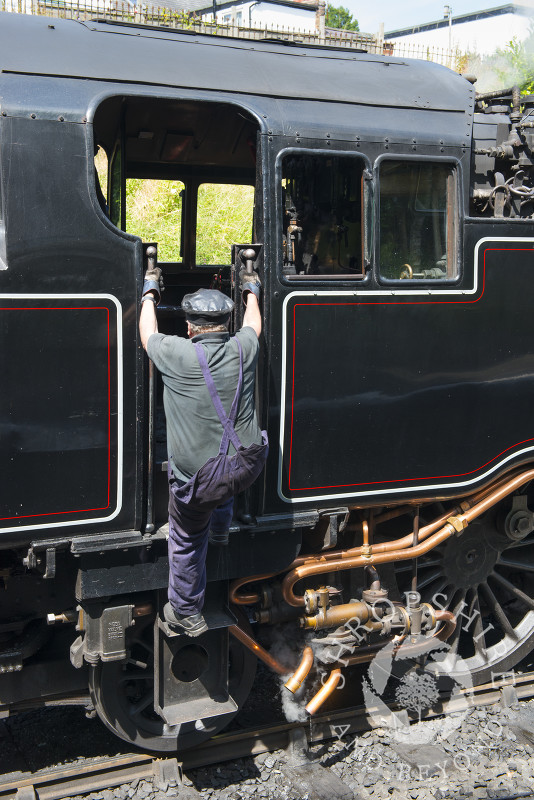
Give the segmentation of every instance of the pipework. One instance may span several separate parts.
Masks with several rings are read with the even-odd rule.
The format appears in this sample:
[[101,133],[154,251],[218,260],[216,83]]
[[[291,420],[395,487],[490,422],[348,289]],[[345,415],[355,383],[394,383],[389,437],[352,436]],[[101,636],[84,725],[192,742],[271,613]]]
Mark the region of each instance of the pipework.
[[413,547],[413,532],[398,540],[373,546],[372,554],[362,554],[362,548],[356,548],[336,554],[336,559],[310,560],[295,567],[285,576],[282,586],[282,590],[285,601],[291,606],[305,606],[305,596],[294,595],[293,586],[302,579],[328,572],[343,571],[368,565],[410,560],[425,554],[452,536],[462,533],[470,523],[520,487],[534,479],[534,468],[497,483],[495,488],[479,493],[471,501],[465,501],[459,506],[459,514],[456,509],[443,515],[429,525],[420,528],[418,537],[419,543]]
[[[311,554],[297,557],[287,568],[278,572],[255,575],[237,579],[230,585],[230,602],[237,605],[253,605],[261,602],[261,596],[259,591],[243,594],[238,591],[242,586],[271,578],[286,571],[294,570],[304,565],[315,564],[324,564],[323,573],[328,571],[330,562],[342,559],[349,559],[355,556],[369,555],[369,529],[366,520],[355,523],[349,523],[345,530],[349,532],[361,532],[364,544],[344,550],[330,551],[323,552],[319,555]],[[417,539],[419,544],[444,525],[447,520],[465,512],[506,484],[514,478],[526,474],[520,470],[514,470],[507,476],[500,479],[491,486],[479,491],[468,499],[464,499],[454,507],[440,515],[430,523],[419,528]],[[414,544],[414,531],[400,538],[372,545],[372,555],[391,552],[410,547]],[[407,512],[412,506],[403,505],[389,510],[374,518],[374,526],[390,520]],[[365,564],[375,563],[374,558],[366,558]],[[298,607],[302,602],[294,604]]]

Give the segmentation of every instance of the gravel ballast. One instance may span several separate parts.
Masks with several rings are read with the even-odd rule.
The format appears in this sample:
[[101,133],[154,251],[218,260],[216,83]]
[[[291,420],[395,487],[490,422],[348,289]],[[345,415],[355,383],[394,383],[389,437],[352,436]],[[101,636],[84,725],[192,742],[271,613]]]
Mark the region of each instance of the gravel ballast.
[[[474,708],[463,714],[458,726],[444,738],[442,719],[412,724],[408,743],[396,741],[389,728],[378,728],[356,735],[340,736],[335,740],[311,748],[310,756],[314,762],[332,771],[355,796],[363,800],[449,800],[498,798],[513,795],[534,793],[534,700],[517,703],[510,708],[497,705],[486,708]],[[291,771],[295,765],[290,752],[280,751],[188,771],[183,787],[157,786],[151,781],[143,780],[86,795],[89,800],[160,800],[164,798],[200,796],[206,800],[245,800],[250,797],[265,800],[312,800],[316,796],[311,785],[309,793],[291,783]],[[28,712],[0,722],[0,737],[3,753],[1,762],[5,772],[11,771],[15,762],[11,759],[9,771],[5,757],[32,747],[42,750],[37,740],[45,729],[35,724],[44,719],[46,712]],[[99,749],[96,744],[116,744],[112,736],[109,740],[97,719],[85,722],[93,733],[88,742],[94,756]],[[313,781],[313,767],[303,765],[301,759],[299,769]],[[33,757],[33,768],[43,768],[42,758]],[[69,754],[75,755],[76,749],[71,730]],[[121,747],[107,747],[116,754]],[[50,766],[60,761],[52,758]],[[68,709],[71,715],[78,710]]]

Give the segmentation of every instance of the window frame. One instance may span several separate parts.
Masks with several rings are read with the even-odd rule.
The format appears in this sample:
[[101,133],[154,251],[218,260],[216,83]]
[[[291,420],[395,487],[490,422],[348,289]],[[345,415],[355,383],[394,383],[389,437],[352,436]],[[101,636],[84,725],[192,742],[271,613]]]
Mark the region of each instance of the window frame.
[[338,285],[344,282],[352,286],[356,284],[360,286],[365,285],[371,280],[374,245],[374,240],[366,241],[365,237],[369,219],[366,215],[366,209],[362,206],[362,226],[361,247],[363,272],[351,275],[340,274],[324,275],[285,275],[283,269],[283,230],[281,209],[282,201],[283,159],[289,156],[296,155],[318,156],[330,158],[335,157],[344,158],[349,157],[357,159],[362,165],[362,178],[370,184],[370,190],[366,194],[370,197],[371,205],[371,219],[375,219],[373,210],[375,193],[374,184],[374,174],[372,170],[372,163],[366,154],[357,150],[340,150],[333,148],[321,148],[293,147],[283,147],[276,155],[275,166],[275,229],[277,254],[276,259],[278,279],[286,286],[296,287],[304,285],[317,284],[324,286],[329,284]]
[[[461,283],[463,276],[463,266],[461,255],[462,185],[462,166],[460,160],[453,156],[441,156],[430,154],[415,154],[387,153],[379,156],[374,163],[375,211],[374,223],[375,239],[375,256],[374,261],[376,282],[381,285],[410,289],[411,287],[424,286],[432,287],[451,286]],[[453,258],[456,268],[454,277],[436,278],[418,278],[406,279],[385,277],[381,270],[381,193],[380,170],[384,161],[408,162],[433,165],[440,164],[447,165],[452,168],[451,173],[454,181],[452,218],[454,222],[453,239]],[[447,206],[447,228],[451,218]],[[449,252],[447,248],[447,261],[449,264]]]

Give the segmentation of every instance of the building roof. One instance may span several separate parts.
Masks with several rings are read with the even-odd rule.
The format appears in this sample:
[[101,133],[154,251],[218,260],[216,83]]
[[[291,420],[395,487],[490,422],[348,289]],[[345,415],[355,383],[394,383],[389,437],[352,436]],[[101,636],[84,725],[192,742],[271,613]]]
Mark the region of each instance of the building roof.
[[[453,16],[451,22],[452,26],[508,14],[515,14],[525,16],[534,16],[534,9],[529,6],[513,3],[510,4],[472,12],[461,15]],[[449,22],[448,18],[443,18],[438,20],[391,31],[385,32],[384,37],[388,39],[449,27]]]

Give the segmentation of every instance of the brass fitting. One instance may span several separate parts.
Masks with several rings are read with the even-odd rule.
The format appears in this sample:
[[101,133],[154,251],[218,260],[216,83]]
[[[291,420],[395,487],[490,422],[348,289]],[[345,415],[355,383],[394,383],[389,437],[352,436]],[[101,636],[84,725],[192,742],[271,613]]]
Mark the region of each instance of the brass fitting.
[[306,629],[310,629],[317,630],[332,627],[338,627],[356,618],[360,623],[365,624],[369,619],[371,611],[365,602],[357,601],[346,604],[331,606],[325,609],[318,609],[317,613],[313,616],[306,616],[301,621],[301,625]]
[[325,586],[321,586],[318,590],[309,589],[305,591],[304,598],[304,603],[306,614],[311,615],[318,614],[321,610],[325,612],[330,603],[330,597],[329,588]]
[[452,516],[447,518],[446,522],[452,526],[457,533],[461,533],[462,531],[466,529],[469,523],[464,517],[460,516]]

